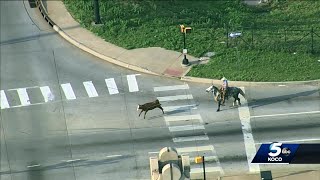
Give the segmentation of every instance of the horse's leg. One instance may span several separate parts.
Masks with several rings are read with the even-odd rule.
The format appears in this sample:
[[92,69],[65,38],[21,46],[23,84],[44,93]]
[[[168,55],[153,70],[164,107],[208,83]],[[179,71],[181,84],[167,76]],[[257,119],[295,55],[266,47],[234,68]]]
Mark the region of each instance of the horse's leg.
[[140,116],[143,111],[142,109],[139,114],[139,118]]
[[162,107],[161,106],[157,107],[160,108],[162,111],[164,115],[164,111]]
[[240,98],[238,96],[238,105],[241,106]]
[[221,111],[220,110],[221,100],[219,100],[218,103],[218,107],[217,112]]
[[144,116],[144,120],[146,115],[148,111],[148,110],[146,110]]

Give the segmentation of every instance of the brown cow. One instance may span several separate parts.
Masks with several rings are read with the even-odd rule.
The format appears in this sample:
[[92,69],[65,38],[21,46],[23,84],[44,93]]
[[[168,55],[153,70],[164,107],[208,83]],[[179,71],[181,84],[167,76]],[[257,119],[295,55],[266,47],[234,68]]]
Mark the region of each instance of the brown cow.
[[160,103],[158,99],[152,102],[146,103],[142,105],[139,104],[137,108],[137,110],[138,112],[140,108],[141,110],[140,114],[139,112],[139,118],[141,114],[144,110],[145,111],[144,118],[145,120],[146,113],[150,110],[152,110],[156,108],[160,108],[162,111],[164,115],[164,113],[163,108],[162,108]]

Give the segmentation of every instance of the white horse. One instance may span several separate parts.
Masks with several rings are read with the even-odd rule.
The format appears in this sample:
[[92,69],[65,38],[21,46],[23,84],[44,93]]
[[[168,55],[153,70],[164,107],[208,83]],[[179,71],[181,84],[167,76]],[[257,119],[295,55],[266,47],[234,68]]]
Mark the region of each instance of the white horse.
[[[241,106],[240,98],[238,97],[240,93],[244,98],[245,96],[245,94],[240,88],[236,87],[228,87],[226,96],[225,98],[227,99],[232,96],[234,99],[233,105],[234,107],[237,100],[237,105]],[[222,99],[220,91],[216,86],[213,85],[209,87],[206,90],[207,93],[212,91],[214,99],[218,102],[218,107],[217,112],[221,110],[220,109]]]

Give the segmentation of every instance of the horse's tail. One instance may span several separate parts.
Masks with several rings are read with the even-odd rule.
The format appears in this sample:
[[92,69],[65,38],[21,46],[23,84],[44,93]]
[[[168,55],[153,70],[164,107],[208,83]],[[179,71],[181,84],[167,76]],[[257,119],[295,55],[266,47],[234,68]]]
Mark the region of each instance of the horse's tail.
[[241,88],[239,88],[241,96],[242,95],[245,99],[245,94]]

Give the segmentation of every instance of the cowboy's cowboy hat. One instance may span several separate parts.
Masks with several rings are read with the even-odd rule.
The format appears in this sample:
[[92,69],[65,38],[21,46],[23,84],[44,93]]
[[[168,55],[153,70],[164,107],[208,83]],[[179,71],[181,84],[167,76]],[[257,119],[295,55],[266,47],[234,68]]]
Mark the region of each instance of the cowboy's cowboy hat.
[[227,80],[224,76],[221,80],[222,81]]

